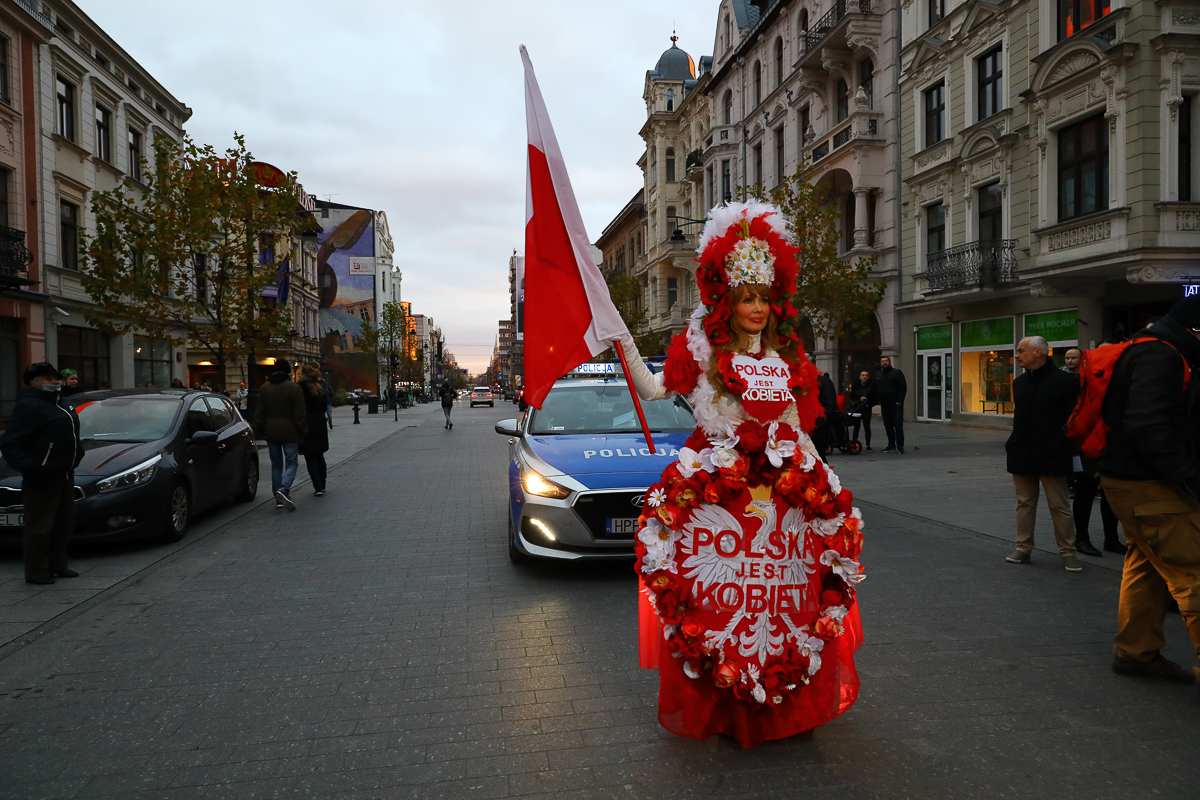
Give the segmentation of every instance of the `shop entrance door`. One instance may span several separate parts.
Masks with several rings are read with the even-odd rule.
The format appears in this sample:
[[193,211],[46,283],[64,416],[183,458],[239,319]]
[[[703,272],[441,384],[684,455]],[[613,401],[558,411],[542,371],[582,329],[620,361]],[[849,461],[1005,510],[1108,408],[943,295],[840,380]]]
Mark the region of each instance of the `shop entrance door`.
[[948,352],[924,352],[917,355],[918,383],[917,412],[918,418],[933,421],[944,421],[949,419],[952,406],[952,354]]

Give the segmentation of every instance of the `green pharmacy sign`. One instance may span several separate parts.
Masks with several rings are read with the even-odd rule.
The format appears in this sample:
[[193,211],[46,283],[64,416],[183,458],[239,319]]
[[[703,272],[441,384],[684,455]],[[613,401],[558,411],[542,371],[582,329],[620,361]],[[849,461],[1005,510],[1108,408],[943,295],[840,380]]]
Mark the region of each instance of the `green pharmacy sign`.
[[1078,337],[1077,330],[1078,310],[1071,310],[1034,314],[1026,314],[1024,322],[1025,336],[1041,336],[1049,342],[1076,342]]
[[1014,322],[1012,316],[992,319],[968,321],[960,323],[960,346],[964,348],[973,347],[986,347],[1011,348],[1013,344]]
[[917,329],[917,350],[948,350],[952,348],[952,327],[949,323],[940,325],[922,326]]

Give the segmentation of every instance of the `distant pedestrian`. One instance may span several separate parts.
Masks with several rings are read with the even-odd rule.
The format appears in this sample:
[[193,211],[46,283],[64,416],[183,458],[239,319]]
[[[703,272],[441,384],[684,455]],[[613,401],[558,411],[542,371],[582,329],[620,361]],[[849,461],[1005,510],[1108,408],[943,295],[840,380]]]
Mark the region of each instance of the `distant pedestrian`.
[[1079,372],[1082,354],[1079,348],[1071,347],[1064,354],[1064,365],[1060,368],[1062,371],[1070,373],[1077,376]]
[[859,374],[859,381],[848,391],[848,409],[860,415],[854,422],[852,439],[857,440],[859,435],[860,425],[864,434],[866,450],[871,450],[871,423],[872,407],[878,403],[875,383],[866,369]]
[[899,369],[893,367],[890,357],[884,355],[880,361],[880,369],[876,378],[876,396],[889,445],[881,453],[897,453],[904,455],[903,409],[907,391],[906,378]]
[[236,394],[237,402],[237,408],[241,411],[245,411],[247,408],[247,400],[249,393],[245,383],[241,382]]
[[268,444],[272,475],[272,487],[277,509],[284,508],[293,512],[296,507],[289,495],[297,472],[299,444],[307,433],[307,409],[303,391],[293,380],[290,362],[276,358],[275,370],[259,391],[255,414],[255,424]]
[[1012,475],[1017,498],[1017,548],[1006,559],[1009,563],[1029,564],[1034,546],[1034,532],[1040,485],[1045,492],[1054,528],[1059,554],[1067,571],[1080,573],[1082,566],[1076,557],[1075,536],[1068,496],[1068,477],[1072,471],[1072,444],[1065,434],[1066,423],[1074,407],[1079,391],[1079,380],[1057,369],[1047,355],[1049,348],[1044,337],[1034,336],[1021,339],[1016,350],[1016,362],[1026,371],[1013,381],[1014,410],[1012,432],[1006,443],[1007,469]]
[[827,463],[827,455],[839,441],[838,433],[841,428],[841,421],[837,404],[837,391],[828,373],[820,373],[817,380],[818,392],[818,401],[825,414],[817,422],[816,426],[812,433],[813,444],[822,460]]
[[449,430],[453,428],[453,423],[451,420],[451,412],[454,401],[458,398],[458,393],[451,385],[449,381],[443,383],[439,390],[439,395],[443,412],[445,417],[445,429]]
[[326,490],[326,478],[327,468],[324,455],[329,449],[328,431],[325,424],[326,420],[327,400],[326,387],[321,379],[319,369],[306,363],[301,369],[302,377],[298,384],[303,391],[306,409],[306,417],[307,431],[304,436],[301,447],[314,491],[314,495],[318,497],[323,496]]
[[0,442],[0,450],[9,467],[20,472],[22,477],[21,496],[24,517],[23,540],[25,581],[32,584],[53,584],[55,577],[69,578],[79,576],[68,564],[68,543],[75,524],[74,470],[82,460],[84,452],[79,435],[79,420],[73,408],[61,399],[61,374],[48,362],[37,362],[28,367],[23,374],[24,387],[20,391],[9,422]]
[[172,379],[170,387],[173,389],[185,389],[185,385],[181,379],[177,377]]
[[60,395],[65,398],[71,396],[79,391],[79,377],[77,371],[68,368],[60,371],[62,378]]
[[1118,632],[1114,640],[1114,671],[1120,674],[1156,677],[1188,684],[1195,681],[1200,669],[1188,671],[1162,657],[1164,617],[1170,600],[1175,599],[1194,647],[1200,656],[1200,420],[1194,410],[1200,398],[1200,295],[1178,300],[1165,317],[1139,333],[1159,340],[1131,344],[1115,363],[1103,403],[1103,422],[1110,428],[1099,464],[1102,488],[1124,528],[1127,546],[1118,610]]
[[1112,509],[1102,488],[1097,460],[1084,455],[1077,444],[1075,450],[1079,468],[1073,475],[1074,493],[1072,500],[1072,510],[1077,552],[1094,557],[1102,556],[1102,552],[1091,543],[1089,529],[1092,510],[1096,495],[1100,495],[1100,509],[1104,535],[1103,550],[1122,555],[1126,554],[1126,546],[1120,542],[1118,531],[1118,519]]

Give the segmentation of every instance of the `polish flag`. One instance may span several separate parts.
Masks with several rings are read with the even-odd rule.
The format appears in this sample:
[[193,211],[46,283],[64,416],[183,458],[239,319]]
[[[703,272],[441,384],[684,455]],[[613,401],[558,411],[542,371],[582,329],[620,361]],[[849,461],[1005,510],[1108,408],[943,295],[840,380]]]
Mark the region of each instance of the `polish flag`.
[[525,46],[519,50],[524,64],[528,142],[525,266],[524,374],[525,400],[538,409],[556,380],[608,348],[607,343],[628,331],[610,297],[607,285],[594,260],[592,244],[586,232],[561,153]]

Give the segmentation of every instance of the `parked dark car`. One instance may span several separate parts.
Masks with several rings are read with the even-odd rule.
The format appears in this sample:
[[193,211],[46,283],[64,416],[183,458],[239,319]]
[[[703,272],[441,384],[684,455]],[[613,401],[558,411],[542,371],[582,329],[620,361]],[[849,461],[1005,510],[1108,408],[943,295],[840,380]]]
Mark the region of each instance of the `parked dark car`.
[[[228,398],[208,392],[162,389],[107,390],[74,395],[69,400],[78,413],[85,456],[75,473],[76,526],[72,541],[111,541],[155,537],[178,541],[194,515],[233,498],[241,503],[255,499],[259,480],[259,462],[252,431]],[[0,523],[23,523],[20,491],[22,476],[0,460]],[[0,540],[20,542],[22,527],[7,525],[0,528]]]

